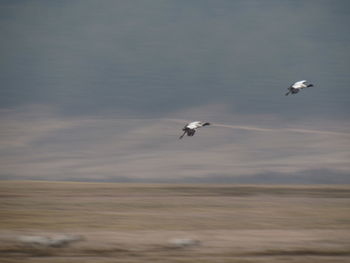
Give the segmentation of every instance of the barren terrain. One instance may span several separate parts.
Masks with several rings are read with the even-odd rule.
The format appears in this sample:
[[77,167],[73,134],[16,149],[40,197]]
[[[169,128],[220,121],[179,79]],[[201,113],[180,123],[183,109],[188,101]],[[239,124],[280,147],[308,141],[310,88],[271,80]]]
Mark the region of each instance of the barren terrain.
[[[244,185],[189,185],[91,183],[16,181],[0,181],[0,262],[27,262],[31,263],[50,262],[179,262],[238,262],[242,263],[265,262],[318,262],[350,262],[350,186],[266,186]],[[54,245],[53,240],[78,236],[76,240]]]

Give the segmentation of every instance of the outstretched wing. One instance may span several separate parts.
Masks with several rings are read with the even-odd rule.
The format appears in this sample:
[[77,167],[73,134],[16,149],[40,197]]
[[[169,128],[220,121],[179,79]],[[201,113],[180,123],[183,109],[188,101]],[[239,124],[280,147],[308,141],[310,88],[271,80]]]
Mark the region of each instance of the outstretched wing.
[[196,122],[192,122],[187,125],[187,128],[191,129],[195,129],[201,126],[201,123],[198,121],[194,121]]
[[293,85],[299,86],[304,84],[308,81],[304,80],[300,80],[302,81],[295,82],[295,84]]

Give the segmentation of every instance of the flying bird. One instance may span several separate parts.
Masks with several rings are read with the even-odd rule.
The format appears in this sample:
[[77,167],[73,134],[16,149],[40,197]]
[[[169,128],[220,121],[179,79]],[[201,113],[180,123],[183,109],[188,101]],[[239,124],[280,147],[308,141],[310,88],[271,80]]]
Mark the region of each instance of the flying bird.
[[296,82],[288,88],[288,92],[285,94],[286,96],[290,94],[290,93],[293,94],[299,93],[298,92],[302,89],[311,87],[315,86],[312,84],[308,84],[306,80],[302,80],[297,82]]
[[181,130],[185,132],[178,138],[181,139],[183,138],[186,133],[187,135],[188,136],[193,136],[195,134],[196,130],[197,129],[201,127],[210,125],[210,123],[208,122],[207,122],[196,121],[189,123],[185,125],[185,127]]

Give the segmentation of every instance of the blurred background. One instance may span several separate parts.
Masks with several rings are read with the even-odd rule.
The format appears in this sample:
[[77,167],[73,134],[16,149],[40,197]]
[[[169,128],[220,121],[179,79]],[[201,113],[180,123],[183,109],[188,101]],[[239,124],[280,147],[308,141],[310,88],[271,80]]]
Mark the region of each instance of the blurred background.
[[[350,79],[349,70],[350,42],[349,21],[350,3],[346,1],[211,1],[186,0],[172,1],[155,0],[149,1],[7,1],[0,1],[0,81],[0,118],[2,129],[0,136],[1,179],[28,179],[129,182],[189,182],[294,183],[349,183]],[[215,125],[201,129],[193,138],[178,139],[182,128],[188,121],[207,120]],[[284,96],[287,88],[294,82],[305,78],[316,86],[292,96]]]
[[[0,0],[0,166],[0,262],[24,262],[34,263],[49,262],[183,262],[241,262],[315,262],[320,263],[349,262],[350,226],[350,102],[350,2],[346,0],[264,0],[115,0],[67,0],[55,1],[33,0]],[[185,124],[197,120],[213,123],[195,132],[195,136],[178,139]],[[295,95],[285,96],[288,86],[304,78],[315,85]]]

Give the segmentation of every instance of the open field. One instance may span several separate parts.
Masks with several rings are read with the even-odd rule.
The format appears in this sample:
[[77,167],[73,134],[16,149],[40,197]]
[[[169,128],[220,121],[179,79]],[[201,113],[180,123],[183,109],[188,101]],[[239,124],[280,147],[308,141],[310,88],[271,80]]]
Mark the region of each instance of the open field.
[[[56,262],[177,262],[181,263],[192,262],[238,262],[242,263],[265,262],[318,262],[350,262],[350,186],[263,186],[241,185],[173,185],[97,183],[47,182],[26,182],[0,181],[0,262]],[[39,244],[26,243],[20,240],[25,236],[36,236],[53,238],[58,235],[72,235],[81,236],[82,240],[58,247]]]

